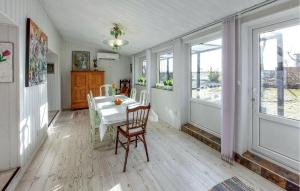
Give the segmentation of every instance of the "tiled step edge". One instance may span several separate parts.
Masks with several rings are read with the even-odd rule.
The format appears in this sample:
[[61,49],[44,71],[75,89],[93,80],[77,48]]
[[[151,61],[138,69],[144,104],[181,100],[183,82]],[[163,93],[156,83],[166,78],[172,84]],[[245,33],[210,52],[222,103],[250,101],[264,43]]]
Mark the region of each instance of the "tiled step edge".
[[[235,153],[235,161],[240,164],[270,181],[274,183],[280,187],[289,191],[300,191],[299,179],[300,181],[299,175],[296,174],[273,163],[247,151],[247,152],[242,155]],[[186,124],[182,126],[181,130],[186,133],[190,135],[204,143],[210,147],[220,152],[221,150],[221,140],[217,137],[198,128],[190,124]]]
[[186,124],[182,126],[181,131],[182,131],[190,135],[204,143],[210,147],[220,152],[221,150],[221,142],[220,138],[217,137],[198,128],[194,126],[189,124]]

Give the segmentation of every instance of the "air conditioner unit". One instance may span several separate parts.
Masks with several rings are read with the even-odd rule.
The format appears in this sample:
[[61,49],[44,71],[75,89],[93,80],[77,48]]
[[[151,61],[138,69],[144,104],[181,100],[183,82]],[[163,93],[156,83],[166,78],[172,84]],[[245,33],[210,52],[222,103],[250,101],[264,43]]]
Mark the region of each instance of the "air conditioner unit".
[[119,60],[119,54],[111,53],[97,53],[97,59],[110,60]]

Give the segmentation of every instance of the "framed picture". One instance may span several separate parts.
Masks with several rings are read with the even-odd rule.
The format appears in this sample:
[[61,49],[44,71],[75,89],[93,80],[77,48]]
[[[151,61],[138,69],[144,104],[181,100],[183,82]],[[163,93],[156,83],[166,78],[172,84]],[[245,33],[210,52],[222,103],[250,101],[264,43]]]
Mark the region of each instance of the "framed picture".
[[54,64],[55,63],[48,63],[47,66],[47,74],[54,74],[55,73]]
[[28,87],[41,84],[47,80],[47,60],[48,42],[48,38],[44,32],[29,18],[27,19],[26,38],[26,63],[25,82],[25,86]]
[[13,82],[13,47],[13,43],[7,42],[0,42],[0,82],[6,83]]
[[73,51],[72,54],[72,70],[75,71],[82,71],[89,70],[90,68],[90,52],[86,51]]

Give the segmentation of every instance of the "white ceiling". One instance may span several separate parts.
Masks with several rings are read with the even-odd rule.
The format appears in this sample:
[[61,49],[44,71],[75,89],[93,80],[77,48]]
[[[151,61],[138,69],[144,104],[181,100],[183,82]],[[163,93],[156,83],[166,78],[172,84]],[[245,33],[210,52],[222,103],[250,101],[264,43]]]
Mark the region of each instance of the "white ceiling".
[[127,54],[134,54],[148,48],[183,34],[216,20],[256,4],[265,0],[41,0],[46,11],[62,35],[66,39],[89,43],[96,45],[101,49],[111,50],[102,43],[104,39],[110,38],[109,33],[112,23],[120,23],[126,27],[126,34],[125,38],[131,43],[127,46],[122,48],[120,53]]

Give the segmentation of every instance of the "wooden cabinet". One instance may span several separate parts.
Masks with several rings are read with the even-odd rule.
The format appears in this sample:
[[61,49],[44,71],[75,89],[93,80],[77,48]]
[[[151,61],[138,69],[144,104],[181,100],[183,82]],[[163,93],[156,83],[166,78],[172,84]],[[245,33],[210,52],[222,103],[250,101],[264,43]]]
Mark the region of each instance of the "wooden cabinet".
[[100,94],[100,86],[104,84],[104,72],[102,71],[72,71],[71,74],[71,105],[72,109],[83,109],[88,107],[87,100],[87,95],[89,91],[93,91],[92,92],[94,96],[99,96]]

